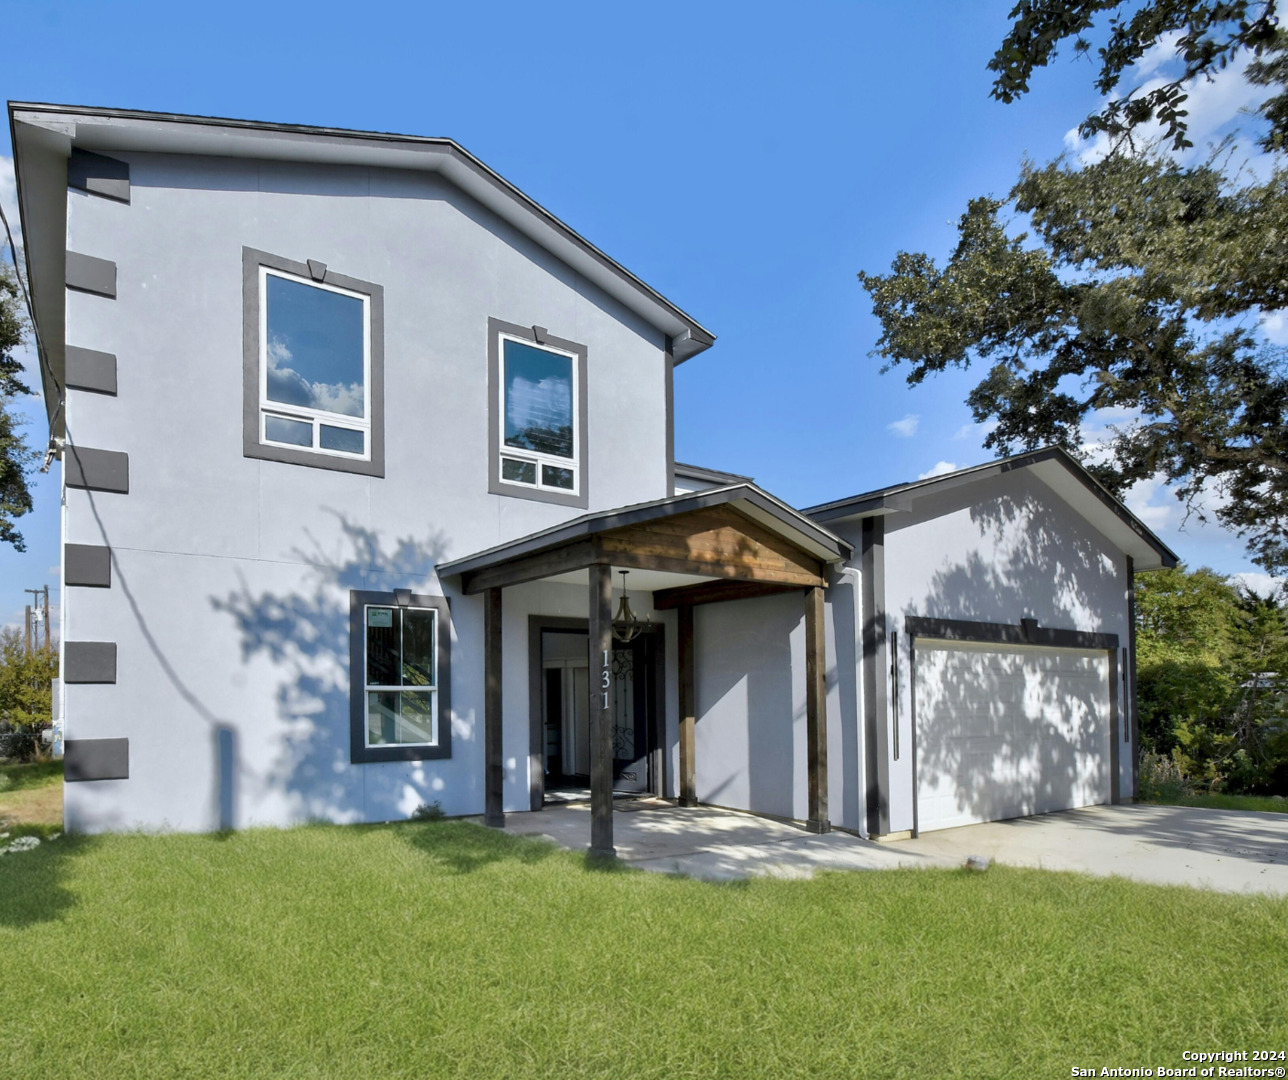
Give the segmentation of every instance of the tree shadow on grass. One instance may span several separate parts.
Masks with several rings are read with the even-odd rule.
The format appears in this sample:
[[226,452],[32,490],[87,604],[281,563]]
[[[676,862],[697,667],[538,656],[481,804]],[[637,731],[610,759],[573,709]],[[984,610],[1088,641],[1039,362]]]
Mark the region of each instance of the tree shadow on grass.
[[396,827],[399,836],[413,848],[454,874],[468,874],[495,864],[508,862],[520,865],[535,865],[560,853],[560,848],[545,840],[513,834],[465,821],[399,823]]
[[[44,923],[61,920],[79,900],[67,886],[71,861],[86,854],[100,843],[96,837],[64,835],[55,840],[45,840],[34,850],[0,855],[0,926],[21,929]],[[40,835],[36,829],[15,830],[7,844],[19,834]]]

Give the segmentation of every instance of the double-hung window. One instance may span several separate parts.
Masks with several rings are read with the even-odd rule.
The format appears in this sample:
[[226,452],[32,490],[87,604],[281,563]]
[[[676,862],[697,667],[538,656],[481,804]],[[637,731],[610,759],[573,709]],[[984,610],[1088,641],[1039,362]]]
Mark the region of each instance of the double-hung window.
[[449,756],[450,714],[446,699],[450,667],[448,608],[445,598],[355,591],[351,595],[351,757],[353,761],[399,760]]
[[435,745],[437,741],[435,707],[436,679],[435,647],[436,631],[436,611],[428,609],[367,604],[365,608],[366,742],[367,747],[394,745]]
[[247,351],[246,453],[252,456],[377,475],[383,473],[381,307],[381,288],[334,273],[321,263],[299,264],[245,248]]
[[540,327],[527,328],[490,320],[489,378],[492,473],[490,491],[585,507],[585,503],[586,348],[551,336]]

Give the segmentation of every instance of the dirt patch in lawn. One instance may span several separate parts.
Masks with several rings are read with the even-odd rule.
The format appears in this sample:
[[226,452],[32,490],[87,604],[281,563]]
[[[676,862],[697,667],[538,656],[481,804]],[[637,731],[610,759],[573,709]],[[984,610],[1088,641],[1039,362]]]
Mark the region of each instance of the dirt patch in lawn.
[[63,819],[63,786],[60,782],[49,785],[4,793],[0,793],[0,823],[6,826],[19,825],[36,825],[61,826]]

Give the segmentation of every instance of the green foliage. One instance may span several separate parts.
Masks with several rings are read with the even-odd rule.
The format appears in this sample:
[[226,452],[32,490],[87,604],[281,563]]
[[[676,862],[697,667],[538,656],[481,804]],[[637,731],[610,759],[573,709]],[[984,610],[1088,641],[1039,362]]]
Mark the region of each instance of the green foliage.
[[[1055,58],[1061,45],[1070,41],[1075,55],[1088,56],[1093,48],[1086,34],[1101,29],[1108,31],[1105,43],[1096,50],[1100,67],[1094,83],[1098,93],[1111,98],[1100,112],[1089,116],[1080,127],[1080,135],[1088,138],[1103,131],[1117,143],[1130,139],[1135,128],[1156,121],[1176,150],[1192,145],[1187,136],[1185,83],[1223,69],[1243,53],[1272,58],[1255,62],[1256,82],[1281,85],[1283,81],[1275,65],[1281,61],[1285,38],[1277,31],[1276,0],[1153,0],[1143,3],[1114,0],[1020,0],[1010,14],[1012,28],[987,67],[997,75],[991,96],[1008,104],[1028,92],[1032,72]],[[1176,46],[1184,67],[1175,79],[1147,89],[1135,88],[1119,95],[1123,76],[1164,36],[1178,34]],[[1288,116],[1288,94],[1274,98],[1264,112],[1273,124],[1265,145],[1278,149]]]
[[928,255],[899,252],[888,275],[859,273],[883,328],[875,352],[891,366],[906,362],[910,385],[946,368],[988,364],[987,371],[967,399],[976,421],[996,423],[984,444],[1000,453],[1055,444],[1083,457],[1084,424],[1102,409],[1137,418],[1114,429],[1104,453],[1086,464],[1111,491],[1120,494],[1134,482],[1162,473],[1191,506],[1207,488],[1227,496],[1213,513],[1221,524],[1244,536],[1256,561],[1274,571],[1288,568],[1288,378],[1283,350],[1266,348],[1237,316],[1288,305],[1288,169],[1279,168],[1268,182],[1232,188],[1214,163],[1188,170],[1163,158],[1114,155],[1084,168],[1026,165],[1009,199],[1032,223],[1032,233],[1008,229],[999,199],[975,198],[959,222],[959,244],[942,270]]
[[36,459],[21,431],[21,422],[12,412],[13,398],[33,392],[22,380],[22,364],[13,353],[23,343],[25,322],[19,300],[19,290],[12,267],[0,261],[0,542],[9,543],[19,551],[25,551],[25,542],[14,522],[33,508],[27,480]]
[[[1142,787],[1183,783],[1187,794],[1197,785],[1210,789],[1255,793],[1288,793],[1288,610],[1281,597],[1263,598],[1239,588],[1207,569],[1189,572],[1183,568],[1140,575],[1137,596],[1137,648],[1138,704],[1142,742]],[[1162,755],[1170,764],[1150,760],[1150,754]]]
[[446,816],[440,801],[435,800],[429,803],[420,803],[412,812],[411,819],[417,821],[442,821]]
[[[1033,69],[1046,65],[1066,41],[1081,53],[1091,49],[1084,35],[1105,22],[1097,89],[1112,95],[1133,63],[1165,35],[1177,34],[1185,71],[1178,79],[1144,94],[1119,97],[1083,125],[1083,135],[1108,132],[1116,151],[1084,168],[1060,160],[1042,167],[1027,163],[1006,198],[974,198],[960,220],[957,247],[942,269],[927,254],[898,252],[887,275],[859,273],[883,330],[874,353],[890,367],[907,363],[910,385],[949,367],[987,367],[967,401],[977,422],[995,424],[985,443],[1000,454],[1054,444],[1079,456],[1116,495],[1143,478],[1162,475],[1192,511],[1203,517],[1202,495],[1219,492],[1214,518],[1246,540],[1255,561],[1272,571],[1288,570],[1288,372],[1283,349],[1267,347],[1253,330],[1261,312],[1288,307],[1288,166],[1281,166],[1264,182],[1228,174],[1220,152],[1193,168],[1130,144],[1133,129],[1159,119],[1178,148],[1186,141],[1183,83],[1250,52],[1249,80],[1279,89],[1262,110],[1266,148],[1280,151],[1288,124],[1288,33],[1275,30],[1275,3],[1237,0],[1157,0],[1129,5],[1115,0],[1022,0],[1011,13],[1013,27],[989,66],[997,75],[993,96],[1009,103],[1027,92]],[[1102,422],[1104,411],[1122,419],[1094,458],[1083,453],[1086,422]]]
[[0,745],[8,756],[30,757],[40,752],[40,733],[50,726],[52,719],[51,682],[58,674],[58,651],[40,648],[27,653],[23,634],[15,628],[2,628],[0,632],[0,722],[9,729],[10,735]]

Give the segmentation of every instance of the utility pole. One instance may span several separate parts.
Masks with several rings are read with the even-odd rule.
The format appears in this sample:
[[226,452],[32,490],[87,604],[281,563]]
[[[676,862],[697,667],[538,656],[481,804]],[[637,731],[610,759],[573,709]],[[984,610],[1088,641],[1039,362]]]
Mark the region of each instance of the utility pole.
[[[27,625],[26,646],[28,654],[33,651],[32,633],[33,611],[32,605],[27,606]],[[42,617],[39,604],[43,589],[26,589],[25,592],[33,595],[33,602],[36,606],[35,621],[39,622]],[[36,634],[36,647],[39,647],[39,630]],[[47,592],[47,585],[43,591]],[[46,626],[46,637],[48,632]]]
[[47,584],[43,588],[43,611],[45,630],[45,638],[46,650],[50,651],[52,647],[51,638],[51,628],[49,606],[49,588]]

